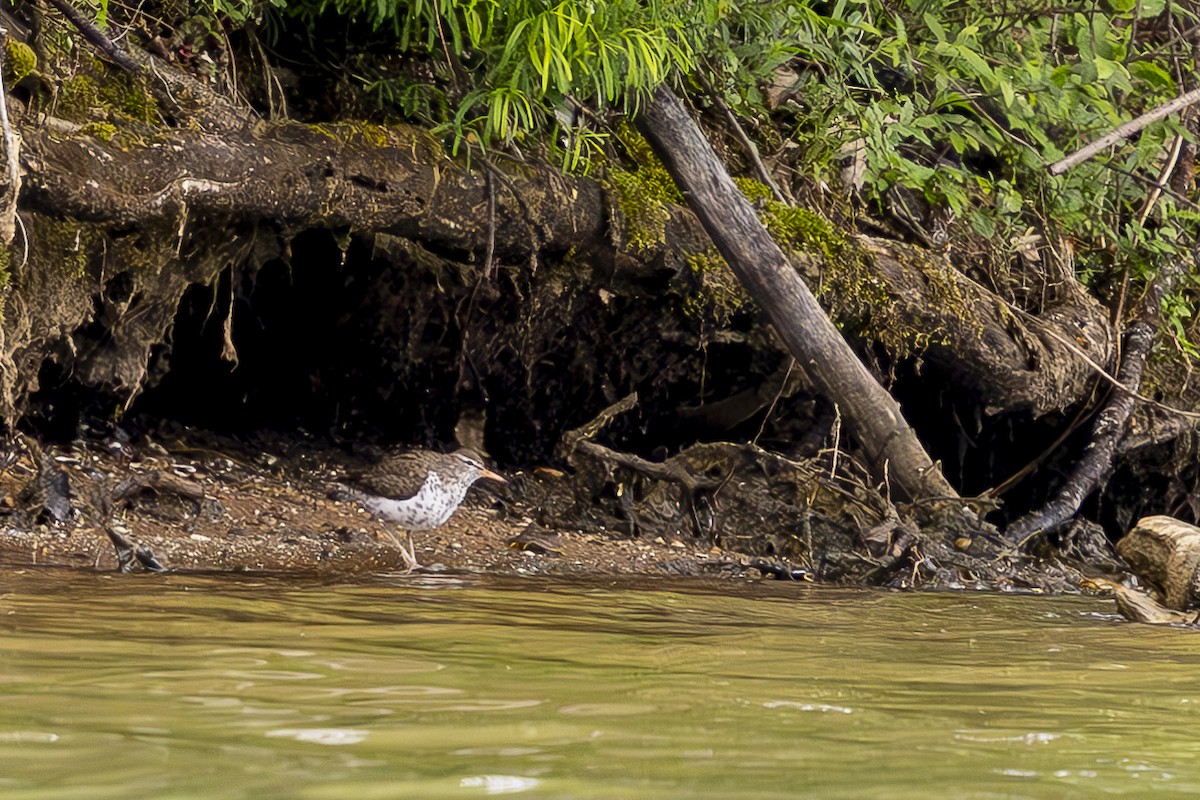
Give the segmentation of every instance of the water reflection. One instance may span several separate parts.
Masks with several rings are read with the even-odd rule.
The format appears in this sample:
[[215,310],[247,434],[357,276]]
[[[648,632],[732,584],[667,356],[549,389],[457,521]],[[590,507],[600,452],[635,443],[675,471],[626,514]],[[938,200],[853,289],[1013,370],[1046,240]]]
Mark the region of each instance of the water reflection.
[[1196,716],[1200,711],[1200,638],[1191,633],[1115,623],[1103,601],[967,595],[921,595],[819,590],[795,585],[567,584],[542,580],[416,583],[400,578],[348,585],[189,576],[126,577],[51,571],[0,572],[0,793],[7,798],[359,797],[466,797],[499,794],[562,798],[729,797],[1075,797],[1155,791],[1191,795],[1200,787]]

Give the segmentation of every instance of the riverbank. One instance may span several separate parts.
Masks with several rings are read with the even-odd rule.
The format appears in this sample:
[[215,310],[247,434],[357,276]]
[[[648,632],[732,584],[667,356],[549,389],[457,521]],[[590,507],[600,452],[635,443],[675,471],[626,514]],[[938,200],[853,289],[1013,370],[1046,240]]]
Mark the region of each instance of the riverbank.
[[[402,570],[406,564],[389,533],[395,529],[371,517],[353,501],[337,499],[338,480],[357,462],[335,447],[265,433],[246,442],[183,429],[176,438],[161,441],[79,440],[67,447],[44,447],[45,461],[67,478],[71,511],[58,521],[38,485],[47,483],[35,455],[20,446],[13,450],[0,476],[0,558],[8,564],[42,564],[101,570],[117,570],[116,553],[105,526],[149,551],[169,571],[220,571],[281,573],[300,575],[344,575]],[[544,489],[563,478],[555,469],[509,475],[515,489],[499,496],[477,487],[445,527],[414,535],[421,571],[456,571],[501,574],[647,574],[743,576],[763,574],[749,566],[754,559],[693,541],[632,538],[619,532],[545,529],[535,522],[536,512],[521,497],[533,483]]]
[[[391,534],[395,529],[372,518],[352,500],[340,499],[339,480],[368,459],[315,439],[266,433],[240,439],[168,424],[160,435],[131,438],[123,434],[80,439],[67,446],[40,445],[28,439],[10,450],[0,477],[0,558],[4,563],[53,565],[105,571],[119,568],[109,530],[150,553],[169,572],[242,572],[316,576],[340,576],[403,571],[406,563]],[[479,483],[445,527],[414,535],[420,571],[526,575],[644,575],[709,576],[736,580],[785,579],[904,588],[969,589],[1055,593],[1078,592],[1101,567],[1083,565],[1058,552],[1046,557],[996,549],[979,539],[929,534],[910,526],[879,538],[879,530],[848,531],[805,559],[771,556],[771,540],[801,532],[746,528],[744,552],[719,546],[714,539],[678,534],[655,535],[594,512],[605,503],[599,496],[587,507],[586,469],[575,473],[544,467],[507,473],[509,484],[494,492]],[[829,562],[853,563],[857,571],[840,580],[829,580]],[[587,526],[566,527],[551,520],[591,519]],[[715,514],[729,508],[718,499]],[[846,503],[861,502],[847,492]],[[759,490],[742,486],[744,496]]]

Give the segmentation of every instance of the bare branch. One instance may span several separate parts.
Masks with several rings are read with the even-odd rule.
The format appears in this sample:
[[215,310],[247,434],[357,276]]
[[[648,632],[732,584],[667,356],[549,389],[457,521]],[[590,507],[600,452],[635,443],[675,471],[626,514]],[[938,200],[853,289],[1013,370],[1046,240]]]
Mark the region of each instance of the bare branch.
[[[8,181],[0,200],[0,240],[6,245],[11,244],[15,237],[17,205],[21,184],[21,171],[19,159],[20,141],[13,130],[8,113],[7,90],[4,84],[1,64],[0,67],[0,137],[3,143]],[[7,39],[7,31],[0,28],[1,39]]]
[[97,26],[89,20],[67,0],[48,0],[49,4],[62,13],[83,35],[90,42],[116,64],[126,71],[136,74],[141,72],[141,66],[119,47]]
[[1049,167],[1051,175],[1059,175],[1076,165],[1090,158],[1113,144],[1138,132],[1150,124],[1200,101],[1200,88],[1196,88],[1122,125],[1088,145],[1056,162]]

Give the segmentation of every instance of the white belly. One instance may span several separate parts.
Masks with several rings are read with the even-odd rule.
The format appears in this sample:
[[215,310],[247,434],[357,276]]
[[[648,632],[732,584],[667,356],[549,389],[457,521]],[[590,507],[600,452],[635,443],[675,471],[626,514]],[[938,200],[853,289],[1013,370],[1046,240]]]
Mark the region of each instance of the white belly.
[[450,518],[465,494],[467,487],[444,487],[436,473],[431,472],[422,487],[415,496],[402,500],[366,494],[362,501],[364,508],[377,517],[397,524],[411,531],[425,531],[441,526]]

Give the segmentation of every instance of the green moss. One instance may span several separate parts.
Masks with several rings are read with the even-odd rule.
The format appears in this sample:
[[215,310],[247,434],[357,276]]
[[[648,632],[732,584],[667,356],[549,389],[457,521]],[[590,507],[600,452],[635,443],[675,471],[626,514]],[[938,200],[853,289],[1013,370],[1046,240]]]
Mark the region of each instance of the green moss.
[[747,199],[752,203],[763,203],[772,201],[774,198],[774,193],[767,185],[755,180],[743,177],[735,177],[733,179],[736,186]]
[[621,237],[635,252],[648,250],[664,242],[665,228],[670,216],[670,204],[679,201],[670,194],[674,187],[663,169],[660,174],[645,167],[633,172],[613,170],[608,177],[621,223]]
[[621,240],[635,251],[645,251],[663,243],[666,224],[670,217],[670,205],[683,203],[683,199],[670,176],[655,155],[649,143],[626,122],[621,122],[615,132],[615,138],[636,168],[630,171],[613,167],[608,172],[607,181],[619,219]]
[[12,252],[9,246],[0,244],[0,322],[4,322],[7,293],[5,290],[9,286],[11,279],[11,264]]
[[753,301],[727,263],[714,246],[701,253],[689,254],[685,259],[693,284],[690,290],[684,297],[681,309],[686,317],[710,321],[719,326],[726,326],[735,314],[750,307]]
[[34,218],[34,229],[31,233],[31,239],[38,243],[38,251],[44,264],[57,270],[57,274],[70,281],[78,281],[87,278],[92,253],[97,249],[100,234],[91,226],[64,220],[54,220],[39,215]]
[[100,77],[84,71],[63,82],[59,92],[57,104],[58,113],[65,118],[81,121],[104,119],[116,122],[122,119],[152,124],[158,113],[157,104],[142,79],[125,74],[108,74],[98,73]]
[[336,142],[342,141],[340,131],[332,124],[317,123],[310,126],[311,130],[327,138],[331,141]]
[[661,168],[661,164],[648,141],[630,125],[627,120],[621,120],[614,131],[614,136],[632,162],[640,167]]
[[67,118],[78,118],[88,116],[99,104],[99,96],[95,82],[89,75],[77,75],[63,82],[58,93],[58,113]]
[[0,243],[0,289],[7,287],[11,279],[11,260],[12,250],[7,246]]
[[371,146],[381,148],[387,146],[390,142],[388,129],[382,126],[364,121],[345,123],[337,126],[338,130],[342,132],[346,142],[360,141]]
[[767,203],[761,215],[762,221],[777,243],[786,248],[815,254],[831,260],[845,256],[847,247],[845,236],[821,215],[807,209],[794,207],[772,201]]
[[[855,243],[819,213],[768,201],[760,212],[764,224],[780,246],[796,255],[814,260],[819,268],[819,280],[814,292],[839,323],[851,327],[859,335],[877,342],[897,358],[920,352],[933,344],[944,343],[944,333],[914,326],[875,269],[874,261]],[[962,320],[977,319],[970,302],[949,267],[931,272],[932,263],[928,253],[915,252],[907,265],[924,276],[931,301],[940,310]],[[907,260],[907,252],[898,248],[899,258]]]
[[148,123],[154,121],[158,111],[157,103],[142,80],[134,76],[122,73],[113,75],[111,80],[101,85],[100,98],[103,103],[116,109],[135,120]]
[[83,125],[80,130],[83,133],[105,143],[110,143],[113,139],[117,132],[116,126],[107,122],[91,122]]
[[6,80],[9,86],[14,85],[33,72],[37,68],[38,60],[36,55],[32,48],[22,42],[10,38],[5,42],[4,51],[4,62],[3,66]]

